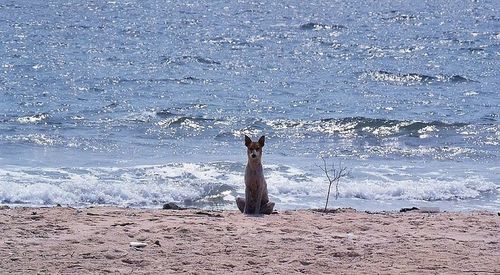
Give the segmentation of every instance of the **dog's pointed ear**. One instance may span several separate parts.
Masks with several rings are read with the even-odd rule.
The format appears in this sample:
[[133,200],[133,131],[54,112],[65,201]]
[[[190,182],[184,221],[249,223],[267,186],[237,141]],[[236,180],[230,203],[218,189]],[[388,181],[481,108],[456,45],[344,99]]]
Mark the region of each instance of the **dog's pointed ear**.
[[258,143],[262,146],[260,147],[264,147],[265,141],[265,136],[261,136],[259,140],[258,139]]
[[249,147],[248,146],[252,143],[252,141],[246,134],[245,137],[245,146]]

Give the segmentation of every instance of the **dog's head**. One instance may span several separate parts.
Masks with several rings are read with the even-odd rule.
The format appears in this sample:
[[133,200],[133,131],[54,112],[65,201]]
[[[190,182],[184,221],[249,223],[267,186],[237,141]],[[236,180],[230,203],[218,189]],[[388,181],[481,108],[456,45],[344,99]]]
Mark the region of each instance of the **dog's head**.
[[247,155],[249,160],[256,161],[260,161],[261,159],[262,153],[262,149],[264,146],[265,140],[265,136],[260,137],[260,138],[257,142],[253,142],[249,137],[245,135],[245,145],[247,148]]

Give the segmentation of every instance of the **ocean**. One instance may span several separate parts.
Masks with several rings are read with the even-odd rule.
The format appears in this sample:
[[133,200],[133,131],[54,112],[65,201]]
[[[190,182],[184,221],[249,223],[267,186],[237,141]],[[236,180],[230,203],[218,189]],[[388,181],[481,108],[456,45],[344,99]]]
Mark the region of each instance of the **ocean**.
[[211,209],[236,209],[234,198],[244,194],[243,174],[246,163],[245,134],[257,139],[266,135],[263,160],[270,197],[278,210],[324,207],[329,183],[320,167],[324,162],[348,168],[349,175],[340,179],[337,200],[333,190],[328,207],[350,207],[367,211],[396,210],[402,207],[438,207],[445,211],[500,210],[500,126],[499,122],[500,100],[500,17],[498,1],[226,1],[202,1],[115,0],[105,1],[47,0],[22,1],[4,0],[0,4],[0,204],[23,206],[52,206],[58,204],[71,206],[112,205],[135,207],[159,207],[166,202]]

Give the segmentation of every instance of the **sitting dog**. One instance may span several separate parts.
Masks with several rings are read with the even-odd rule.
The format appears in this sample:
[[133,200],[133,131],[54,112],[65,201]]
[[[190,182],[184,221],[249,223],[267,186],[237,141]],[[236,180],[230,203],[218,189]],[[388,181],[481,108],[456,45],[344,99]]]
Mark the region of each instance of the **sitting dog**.
[[245,145],[247,148],[247,154],[248,160],[245,172],[244,181],[245,179],[245,199],[237,197],[236,202],[238,207],[241,212],[247,214],[272,214],[275,203],[269,201],[267,187],[263,172],[263,167],[261,161],[262,155],[262,151],[265,142],[265,138],[263,135],[257,142],[253,142],[249,137],[245,135]]

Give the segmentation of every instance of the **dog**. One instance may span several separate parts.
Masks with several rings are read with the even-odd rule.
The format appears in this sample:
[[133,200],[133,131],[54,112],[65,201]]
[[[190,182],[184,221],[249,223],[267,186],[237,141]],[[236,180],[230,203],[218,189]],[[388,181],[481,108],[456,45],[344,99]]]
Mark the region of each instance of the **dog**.
[[269,201],[267,186],[264,176],[262,162],[261,163],[263,149],[265,142],[265,136],[262,136],[257,142],[253,142],[249,137],[245,135],[245,145],[247,148],[247,153],[248,161],[246,166],[244,179],[245,183],[245,199],[237,197],[236,201],[238,209],[245,214],[252,214],[256,215],[265,214],[272,214],[275,203]]

